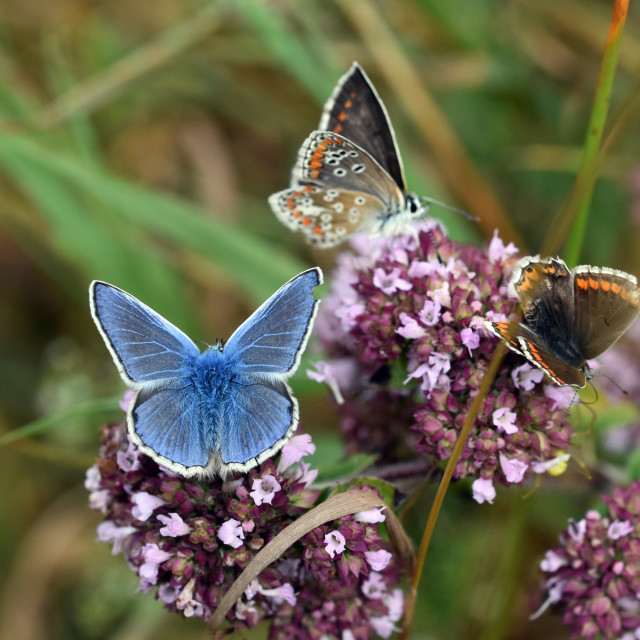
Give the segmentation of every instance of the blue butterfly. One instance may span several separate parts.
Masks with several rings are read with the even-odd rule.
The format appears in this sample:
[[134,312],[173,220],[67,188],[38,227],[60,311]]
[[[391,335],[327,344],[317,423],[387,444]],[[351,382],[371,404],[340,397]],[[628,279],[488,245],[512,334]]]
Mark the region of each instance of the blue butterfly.
[[180,330],[133,296],[110,284],[95,281],[89,286],[91,313],[124,381],[136,391],[127,413],[129,437],[143,452],[168,469],[186,477],[222,475],[235,471],[245,472],[280,450],[298,424],[298,405],[286,380],[296,370],[310,334],[319,302],[313,299],[313,288],[323,282],[322,271],[317,267],[298,275],[281,287],[236,330],[226,344],[219,342],[203,352]]

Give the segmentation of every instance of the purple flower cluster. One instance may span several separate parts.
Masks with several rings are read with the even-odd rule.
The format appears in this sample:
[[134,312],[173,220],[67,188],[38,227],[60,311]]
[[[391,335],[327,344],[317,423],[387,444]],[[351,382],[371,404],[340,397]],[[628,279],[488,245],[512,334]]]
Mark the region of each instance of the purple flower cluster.
[[[515,318],[517,299],[509,294],[508,281],[517,260],[517,250],[495,236],[487,249],[457,245],[444,236],[440,228],[423,225],[412,232],[392,238],[353,238],[353,251],[340,254],[328,297],[324,300],[315,326],[329,360],[315,364],[318,370],[308,375],[329,384],[337,401],[342,430],[349,451],[372,451],[388,462],[407,457],[412,450],[436,460],[448,459],[498,342],[483,326],[486,319],[497,321]],[[508,353],[487,397],[482,404],[472,432],[453,476],[474,478],[474,497],[480,502],[494,500],[494,482],[505,485],[522,482],[529,474],[546,472],[567,451],[572,431],[565,414],[573,396],[573,390],[543,383],[543,373],[513,353]],[[430,240],[435,237],[440,261]]]
[[[258,551],[290,523],[311,509],[319,494],[308,487],[318,473],[302,458],[316,450],[308,435],[295,435],[282,449],[277,463],[270,458],[244,476],[224,481],[218,478],[205,482],[183,478],[163,468],[141,452],[128,439],[122,424],[103,426],[99,462],[88,470],[85,484],[90,493],[90,506],[103,512],[105,519],[98,527],[98,539],[113,543],[113,554],[122,553],[140,579],[139,590],[146,593],[155,588],[157,596],[168,609],[207,620],[228,589]],[[253,581],[226,617],[234,630],[246,629],[271,618],[270,638],[292,638],[364,640],[378,636],[389,638],[403,612],[403,595],[398,586],[402,573],[387,543],[380,536],[378,523],[386,518],[379,509],[341,518],[308,533]]]
[[615,488],[611,496],[602,496],[607,509],[605,516],[594,510],[587,512],[584,519],[570,524],[566,531],[561,534],[559,546],[547,552],[540,568],[549,576],[544,582],[549,596],[542,610],[551,603],[563,609],[563,622],[571,627],[573,636],[592,640],[597,637],[605,639],[637,640],[640,636],[640,481],[636,481],[627,488]]

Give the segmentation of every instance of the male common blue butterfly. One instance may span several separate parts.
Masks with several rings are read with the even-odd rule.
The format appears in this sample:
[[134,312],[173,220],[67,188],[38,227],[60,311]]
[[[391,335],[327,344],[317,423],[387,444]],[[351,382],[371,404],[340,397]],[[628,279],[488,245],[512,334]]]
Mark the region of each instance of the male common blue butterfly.
[[395,136],[386,108],[368,77],[357,62],[339,81],[332,95],[325,105],[318,131],[314,131],[300,147],[297,162],[292,172],[290,188],[270,196],[269,203],[277,218],[290,229],[302,232],[307,242],[319,248],[329,248],[337,245],[356,233],[366,232],[393,235],[405,228],[409,220],[425,216],[429,208],[417,194],[408,192]]
[[298,424],[298,405],[286,381],[296,370],[310,334],[318,305],[312,289],[323,282],[321,269],[313,268],[298,275],[281,287],[236,330],[226,344],[218,342],[203,352],[181,331],[135,297],[110,284],[94,280],[90,286],[90,305],[93,318],[125,383],[136,391],[127,413],[128,432],[133,442],[158,463],[183,476],[209,476],[237,471],[245,472],[280,450]]

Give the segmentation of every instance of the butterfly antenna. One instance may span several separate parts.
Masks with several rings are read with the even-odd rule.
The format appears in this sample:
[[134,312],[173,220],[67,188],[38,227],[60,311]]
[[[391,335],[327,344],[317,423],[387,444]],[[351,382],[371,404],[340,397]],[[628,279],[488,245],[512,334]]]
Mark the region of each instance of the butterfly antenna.
[[437,205],[460,214],[469,220],[478,222],[479,218],[471,214],[465,210],[448,204],[444,202],[430,197],[424,196],[420,196],[421,201],[428,204],[432,204]]
[[[597,375],[602,376],[608,380],[610,382],[617,388],[625,395],[629,395],[629,392],[608,375],[602,372],[598,372]],[[596,392],[596,400],[597,398],[597,390]],[[595,391],[595,386],[594,389]]]

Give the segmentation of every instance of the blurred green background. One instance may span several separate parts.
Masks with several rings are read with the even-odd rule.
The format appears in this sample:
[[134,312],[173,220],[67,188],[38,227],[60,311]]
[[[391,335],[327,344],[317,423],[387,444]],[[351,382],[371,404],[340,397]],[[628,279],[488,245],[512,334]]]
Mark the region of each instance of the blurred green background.
[[[476,225],[434,206],[456,240],[482,242],[497,228],[527,252],[537,252],[571,191],[584,140],[612,8],[611,1],[537,0],[420,0],[236,1],[157,0],[153,2],[66,0],[8,0],[0,5],[0,360],[0,435],[39,418],[63,415],[37,435],[0,447],[0,639],[202,638],[202,623],[169,615],[149,596],[135,595],[137,579],[94,535],[100,515],[87,509],[83,473],[97,455],[99,424],[117,415],[114,397],[125,389],[89,315],[87,288],[91,279],[103,279],[134,293],[197,340],[227,337],[258,303],[303,268],[319,263],[328,279],[337,252],[314,252],[276,221],[265,200],[272,192],[286,187],[299,145],[318,124],[323,102],[354,59],[363,65],[384,100],[398,136],[410,189],[467,209],[480,218]],[[568,638],[558,616],[527,621],[537,604],[538,561],[571,516],[581,516],[598,486],[576,467],[528,498],[502,491],[493,507],[470,502],[467,488],[451,490],[426,564],[414,638]],[[640,16],[633,6],[623,40],[603,158],[580,262],[620,268],[640,275],[640,135],[638,131]],[[303,366],[292,384],[301,400],[302,421],[319,443],[318,465],[338,455],[335,421],[324,389],[306,379]],[[432,495],[407,523],[418,540]],[[262,629],[246,637],[264,637]]]

